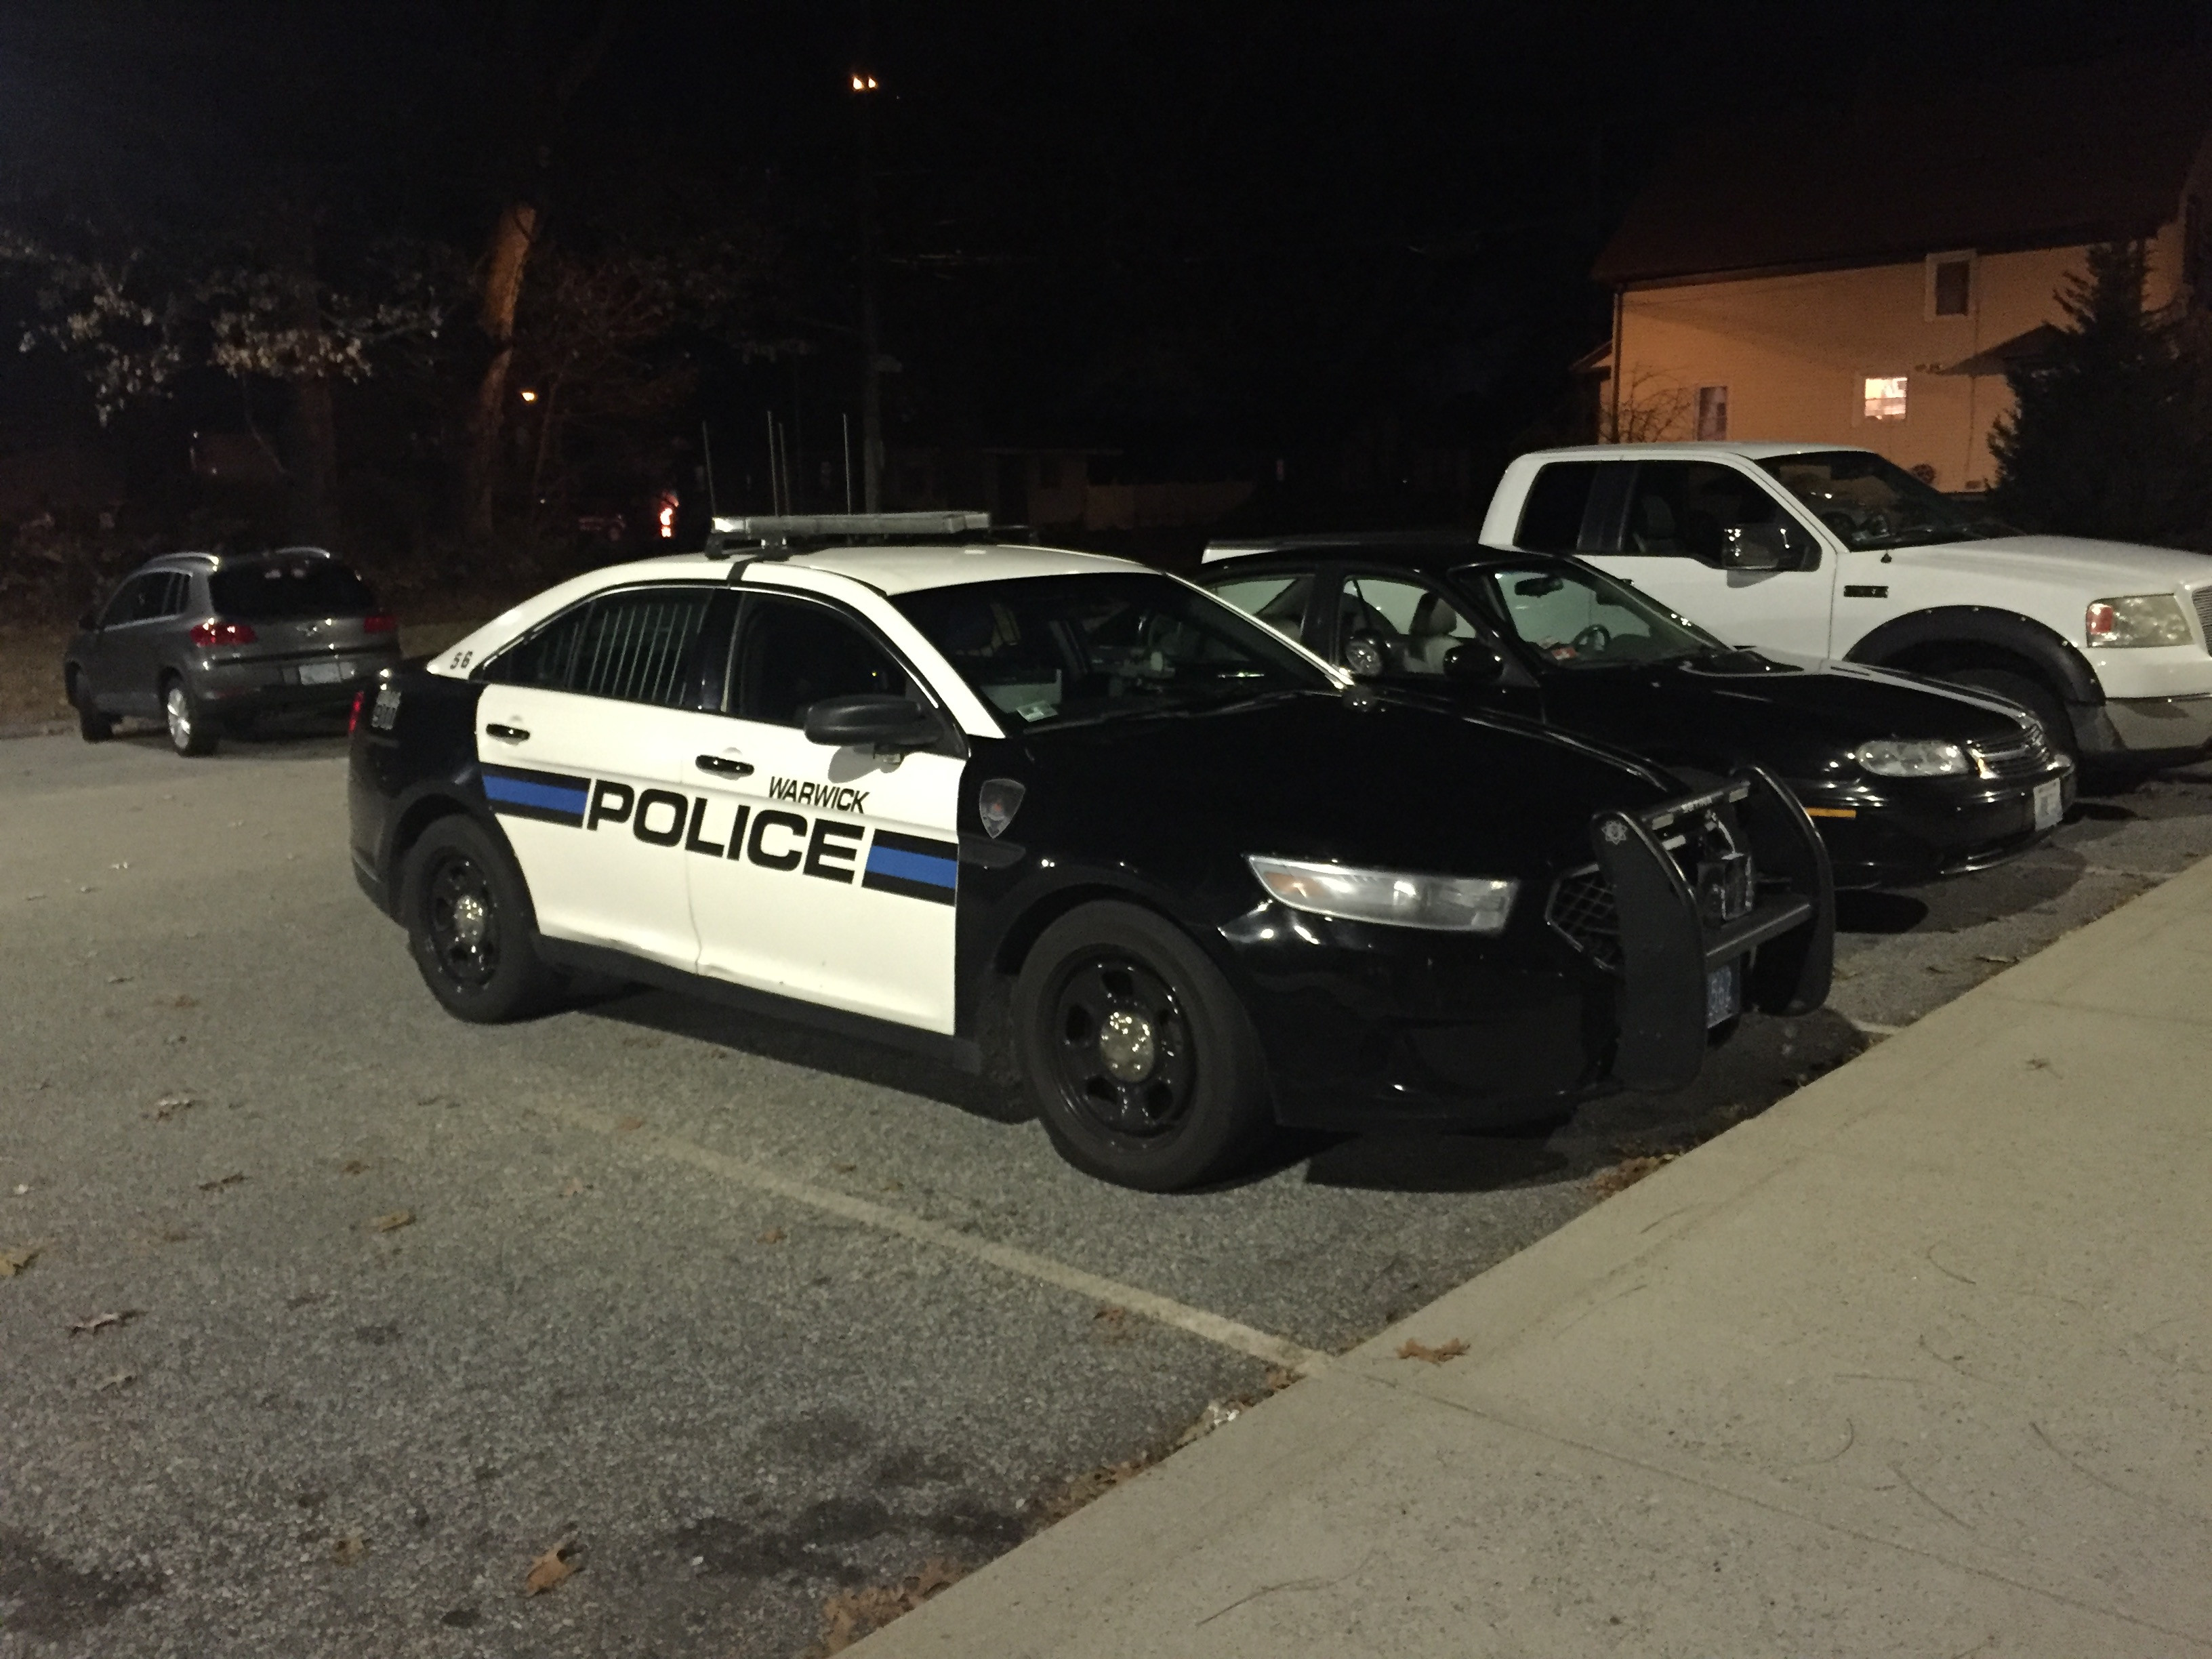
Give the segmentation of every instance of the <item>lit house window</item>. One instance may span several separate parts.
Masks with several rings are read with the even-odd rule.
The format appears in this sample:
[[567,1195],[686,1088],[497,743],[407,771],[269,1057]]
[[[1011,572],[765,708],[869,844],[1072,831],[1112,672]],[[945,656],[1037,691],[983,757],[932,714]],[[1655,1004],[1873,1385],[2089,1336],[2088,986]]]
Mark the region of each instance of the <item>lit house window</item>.
[[1930,255],[1927,262],[1927,314],[1931,318],[1968,317],[1973,310],[1974,258],[1971,252]]
[[1729,437],[1728,404],[1728,387],[1724,386],[1706,386],[1697,388],[1695,435],[1698,441],[1722,441]]
[[1901,421],[1905,418],[1907,410],[1907,376],[1866,377],[1863,382],[1863,418],[1871,421]]

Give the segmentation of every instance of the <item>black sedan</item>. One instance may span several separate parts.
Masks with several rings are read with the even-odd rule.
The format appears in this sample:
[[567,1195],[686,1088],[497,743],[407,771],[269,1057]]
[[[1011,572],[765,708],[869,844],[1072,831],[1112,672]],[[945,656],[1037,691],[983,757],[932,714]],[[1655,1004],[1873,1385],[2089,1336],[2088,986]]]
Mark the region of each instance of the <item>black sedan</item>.
[[1364,678],[1486,711],[1514,713],[1672,765],[1723,771],[1757,763],[1785,780],[1823,832],[1838,886],[1904,886],[1995,865],[2035,845],[2060,821],[2075,793],[2073,763],[2051,745],[2033,714],[1996,696],[1851,664],[1802,670],[1731,647],[1620,581],[1569,557],[1492,550],[1453,538],[1347,535],[1263,544],[1216,544],[1200,579],[1211,590]]

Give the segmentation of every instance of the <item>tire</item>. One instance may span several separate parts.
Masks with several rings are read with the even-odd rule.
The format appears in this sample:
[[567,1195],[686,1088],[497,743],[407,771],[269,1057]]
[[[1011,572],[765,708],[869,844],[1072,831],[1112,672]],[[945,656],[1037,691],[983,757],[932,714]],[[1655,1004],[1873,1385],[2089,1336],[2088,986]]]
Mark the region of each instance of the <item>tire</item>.
[[433,823],[409,852],[403,872],[400,918],[406,928],[410,952],[428,988],[449,1013],[471,1023],[498,1024],[522,1018],[546,1007],[558,981],[537,955],[526,885],[505,854],[479,826],[457,815]]
[[80,736],[88,743],[104,743],[112,738],[116,723],[114,716],[99,711],[80,674],[73,670],[67,679],[68,700],[78,713]]
[[165,723],[172,749],[181,757],[198,757],[214,754],[218,745],[219,735],[213,719],[182,679],[172,674],[161,683],[161,702]]
[[1045,1127],[1060,1155],[1079,1169],[1117,1185],[1159,1193],[1194,1186],[1228,1174],[1255,1151],[1269,1124],[1270,1096],[1257,1037],[1231,987],[1197,945],[1170,921],[1133,905],[1102,901],[1084,905],[1048,927],[1030,951],[1015,984],[1012,1012],[1016,1046]]
[[2060,699],[2042,683],[2025,674],[2003,669],[1969,667],[1944,673],[1936,677],[1948,683],[1996,694],[2028,709],[2042,724],[2052,749],[2080,764],[2081,759],[2071,722]]

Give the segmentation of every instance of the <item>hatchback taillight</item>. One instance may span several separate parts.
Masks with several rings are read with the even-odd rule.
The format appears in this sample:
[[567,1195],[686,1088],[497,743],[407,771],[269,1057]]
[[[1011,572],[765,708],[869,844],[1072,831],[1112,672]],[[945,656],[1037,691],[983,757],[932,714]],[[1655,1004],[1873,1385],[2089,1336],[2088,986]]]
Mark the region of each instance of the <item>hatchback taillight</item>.
[[379,635],[396,632],[398,624],[394,617],[386,613],[374,613],[365,617],[362,623],[363,631],[370,635]]
[[256,642],[258,636],[251,625],[241,623],[218,621],[203,621],[191,627],[189,636],[194,644],[204,647],[228,645],[249,645]]

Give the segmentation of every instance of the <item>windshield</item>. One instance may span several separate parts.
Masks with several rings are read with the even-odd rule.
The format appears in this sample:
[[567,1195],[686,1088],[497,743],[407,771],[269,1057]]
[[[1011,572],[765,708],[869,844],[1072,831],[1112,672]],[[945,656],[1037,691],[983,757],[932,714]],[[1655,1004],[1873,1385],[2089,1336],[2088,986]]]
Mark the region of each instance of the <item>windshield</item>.
[[210,598],[218,614],[233,620],[255,622],[366,615],[377,610],[373,592],[358,575],[334,559],[322,556],[279,556],[240,562],[227,562],[210,577]]
[[934,588],[898,596],[893,601],[985,701],[1023,726],[1036,726],[1194,707],[1293,690],[1334,690],[1336,684],[1323,670],[1272,634],[1224,604],[1163,575],[1133,574],[1041,577]]
[[1759,462],[1853,550],[1877,550],[1978,539],[2017,533],[2012,526],[1975,507],[1952,501],[1890,461],[1864,452],[1841,451],[1775,456]]
[[1721,643],[1610,577],[1578,565],[1549,561],[1541,563],[1468,567],[1456,574],[1459,585],[1478,595],[1501,624],[1552,666],[1570,670],[1650,664],[1702,656],[1727,649]]

